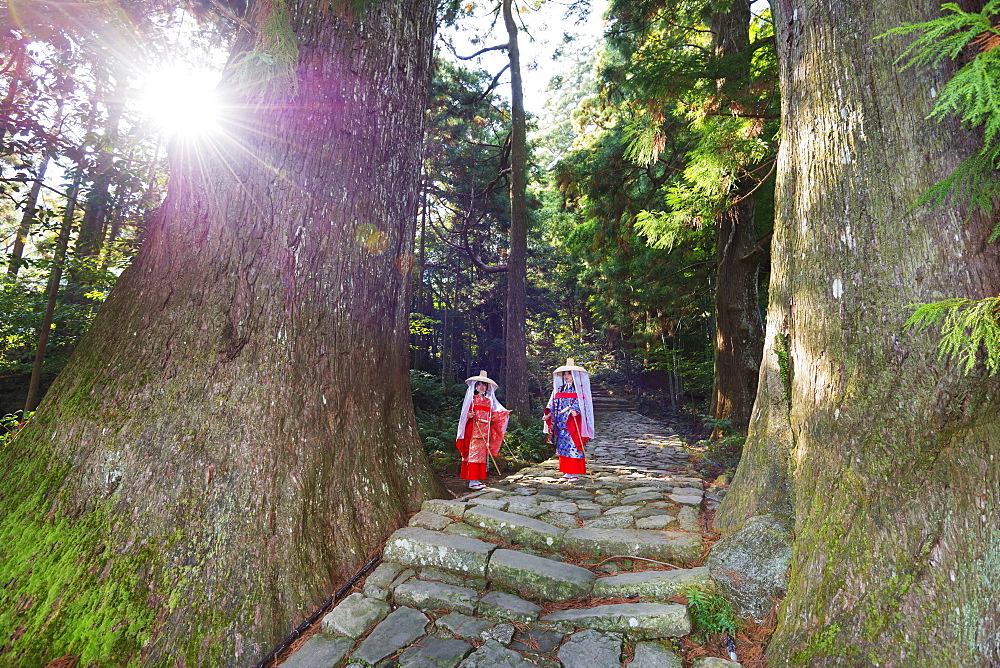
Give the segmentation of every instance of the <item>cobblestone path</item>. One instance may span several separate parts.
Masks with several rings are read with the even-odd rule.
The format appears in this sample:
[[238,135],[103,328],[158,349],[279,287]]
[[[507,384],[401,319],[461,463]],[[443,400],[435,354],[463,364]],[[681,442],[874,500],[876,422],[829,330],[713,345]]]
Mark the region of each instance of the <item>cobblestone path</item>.
[[672,429],[660,422],[632,411],[616,411],[597,414],[596,437],[587,444],[588,458],[598,463],[615,466],[621,470],[644,473],[655,476],[686,472],[688,456],[682,449],[683,442]]
[[[686,457],[675,434],[658,423],[628,410],[598,414],[597,438],[589,444],[590,475],[572,484],[558,482],[557,461],[551,460],[521,471],[488,488],[453,500],[429,499],[405,527],[393,533],[384,546],[382,563],[365,579],[361,592],[347,597],[323,618],[322,630],[282,665],[286,668],[440,667],[455,668],[540,667],[553,668],[681,668],[685,665],[675,651],[676,640],[693,631],[688,607],[671,600],[691,588],[711,591],[715,586],[703,566],[702,510],[706,503],[713,506],[718,499],[699,478],[686,475]],[[707,656],[695,661],[692,668],[736,668],[741,664]]]

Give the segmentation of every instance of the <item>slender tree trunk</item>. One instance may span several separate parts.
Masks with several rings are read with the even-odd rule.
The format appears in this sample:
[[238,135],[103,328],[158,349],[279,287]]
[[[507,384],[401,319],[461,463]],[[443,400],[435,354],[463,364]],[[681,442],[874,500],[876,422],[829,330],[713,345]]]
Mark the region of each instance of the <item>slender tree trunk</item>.
[[528,219],[526,198],[527,168],[526,125],[518,42],[518,31],[512,11],[512,0],[503,0],[502,11],[507,32],[511,80],[511,145],[510,156],[511,166],[510,189],[511,216],[509,237],[510,247],[507,262],[507,294],[505,319],[505,395],[507,406],[519,422],[530,418],[530,404],[528,396],[526,322],[527,315],[526,302],[527,225]]
[[[113,165],[114,152],[119,136],[119,129],[124,108],[124,84],[119,79],[107,104],[108,114],[92,176],[92,185],[87,196],[87,204],[75,247],[75,253],[78,258],[92,258],[99,254],[103,244],[108,216],[111,206],[110,188],[112,180],[111,169]],[[83,276],[73,277],[76,282],[86,282],[86,269]]]
[[[754,402],[763,346],[763,326],[760,320],[757,286],[760,258],[754,221],[755,205],[752,191],[757,182],[747,176],[736,181],[731,194],[735,202],[720,216],[716,226],[716,271],[714,361],[714,380],[710,412],[715,419],[728,419],[735,429],[743,433],[747,431]],[[714,52],[718,57],[733,60],[739,58],[742,64],[733,75],[734,79],[749,78],[749,31],[751,15],[747,0],[733,0],[727,11],[714,14],[711,20]],[[741,84],[730,81],[719,84],[734,87]]]
[[6,138],[14,126],[15,107],[21,82],[24,75],[28,58],[26,52],[27,40],[19,39],[13,41],[12,68],[7,93],[0,103],[0,149],[0,155],[5,155],[9,153],[5,144]]
[[25,206],[20,224],[15,233],[15,241],[10,256],[7,272],[9,279],[15,279],[23,262],[24,248],[31,231],[38,209],[37,205],[49,161],[47,155],[42,161],[36,174],[36,178],[31,187],[25,202]]
[[[424,315],[431,316],[431,312],[424,308],[425,300],[425,292],[424,279],[426,256],[426,226],[428,211],[428,194],[425,187],[421,187],[420,227],[419,238],[419,252],[416,263],[417,271],[415,275],[416,291],[416,296],[414,300],[415,311]],[[433,335],[428,336],[419,334],[414,337],[416,342],[413,354],[413,368],[420,370],[426,370],[430,352],[430,343]]]
[[[313,610],[437,487],[416,434],[407,371],[407,315],[411,280],[397,267],[413,250],[424,101],[429,82],[435,4],[426,0],[369,3],[367,8],[309,0],[253,4],[247,22],[280,33],[284,6],[298,47],[296,96],[274,91],[265,101],[236,106],[225,132],[196,154],[194,144],[172,146],[170,194],[155,214],[138,257],[122,276],[32,421],[0,453],[0,607],[0,629],[24,629],[0,660],[15,665],[39,665],[70,652],[82,654],[81,665],[252,666],[305,615]],[[244,32],[233,50],[237,55],[255,46]],[[380,231],[378,244],[368,244],[370,224]]]
[[718,525],[731,530],[751,516],[767,512],[790,513],[795,521],[795,541],[788,591],[768,653],[770,666],[994,666],[1000,664],[1000,618],[995,587],[1000,575],[1000,381],[977,369],[969,376],[937,355],[938,332],[915,333],[902,328],[913,304],[953,296],[979,299],[1000,293],[998,247],[986,243],[993,221],[960,208],[911,208],[925,189],[950,173],[974,148],[976,140],[953,123],[927,121],[936,94],[953,71],[952,64],[900,72],[894,64],[911,37],[874,38],[902,22],[923,22],[941,13],[937,1],[781,0],[774,4],[783,107],[766,351],[749,438],[734,483],[717,516]]
[[39,329],[35,355],[24,409],[25,413],[33,411],[37,405],[43,364],[46,352],[47,343],[51,330],[72,228],[77,198],[83,173],[83,166],[78,166],[69,192],[53,258],[53,264],[46,290],[46,306]]

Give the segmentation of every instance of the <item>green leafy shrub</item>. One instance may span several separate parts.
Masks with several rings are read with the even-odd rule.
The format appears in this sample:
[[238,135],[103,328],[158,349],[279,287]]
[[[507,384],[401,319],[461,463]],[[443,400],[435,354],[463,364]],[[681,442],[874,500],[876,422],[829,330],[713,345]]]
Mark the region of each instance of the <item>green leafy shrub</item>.
[[34,411],[25,412],[20,410],[13,413],[7,414],[0,418],[0,442],[12,439],[17,433],[28,421],[34,413]]
[[546,443],[546,435],[543,431],[541,419],[532,419],[525,424],[516,424],[512,422],[509,426],[505,440],[505,444],[501,452],[505,454],[513,454],[516,458],[525,462],[539,462],[551,456],[553,451],[553,445]]
[[688,599],[688,608],[695,628],[704,633],[709,634],[728,633],[735,636],[738,628],[737,618],[729,602],[718,593],[708,593],[696,588],[687,588],[683,593]]

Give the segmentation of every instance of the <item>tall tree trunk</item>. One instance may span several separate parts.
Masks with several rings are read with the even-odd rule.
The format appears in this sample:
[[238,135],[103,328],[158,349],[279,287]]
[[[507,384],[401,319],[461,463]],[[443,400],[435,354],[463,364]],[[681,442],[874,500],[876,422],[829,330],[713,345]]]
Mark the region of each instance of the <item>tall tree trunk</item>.
[[[754,222],[755,204],[752,192],[756,182],[745,175],[735,183],[731,194],[735,203],[723,212],[716,224],[716,271],[714,361],[714,380],[710,412],[715,419],[728,419],[735,429],[743,433],[747,431],[754,402],[763,346],[763,325],[760,320],[758,297],[758,279],[760,255],[757,251],[757,235]],[[749,48],[750,9],[747,0],[733,0],[727,11],[714,14],[710,21],[715,55],[740,64],[731,70],[734,81],[720,82],[720,87],[736,87],[749,78],[750,57]]]
[[9,258],[7,273],[10,279],[15,279],[23,262],[24,248],[31,231],[38,209],[38,202],[49,160],[46,155],[42,160],[26,199],[21,221],[19,226],[15,233],[15,240]]
[[993,221],[958,208],[910,208],[928,187],[950,173],[974,148],[976,140],[957,126],[926,120],[935,96],[954,69],[947,65],[900,72],[894,64],[909,38],[873,39],[901,22],[922,22],[940,14],[937,0],[866,2],[859,0],[781,0],[774,5],[783,107],[766,352],[749,439],[731,490],[716,518],[728,530],[763,512],[792,513],[796,534],[788,591],[768,653],[769,665],[906,666],[994,666],[1000,664],[1000,616],[996,594],[1000,563],[1000,381],[977,369],[969,376],[937,355],[937,333],[903,331],[910,304],[957,296],[979,299],[1000,293],[998,247],[986,243]]
[[527,172],[526,125],[518,42],[518,31],[512,11],[512,0],[503,0],[502,11],[507,32],[511,80],[511,105],[510,194],[511,214],[509,240],[510,246],[507,262],[507,293],[505,317],[505,401],[517,421],[525,421],[531,416],[528,390],[526,340],[526,316],[527,211],[526,194]]
[[[406,346],[410,280],[398,265],[413,251],[423,105],[430,74],[434,3],[423,0],[330,6],[321,0],[254,3],[247,18],[262,38],[282,33],[284,7],[298,47],[296,95],[235,106],[225,132],[199,153],[190,145],[174,145],[169,195],[154,217],[138,257],[124,273],[32,421],[0,453],[0,582],[0,629],[22,629],[0,661],[35,666],[72,651],[87,665],[252,665],[366,559],[424,498],[439,490],[420,446],[410,400]],[[245,31],[234,48],[237,55],[256,47]],[[370,245],[370,224],[379,228],[379,243]]]

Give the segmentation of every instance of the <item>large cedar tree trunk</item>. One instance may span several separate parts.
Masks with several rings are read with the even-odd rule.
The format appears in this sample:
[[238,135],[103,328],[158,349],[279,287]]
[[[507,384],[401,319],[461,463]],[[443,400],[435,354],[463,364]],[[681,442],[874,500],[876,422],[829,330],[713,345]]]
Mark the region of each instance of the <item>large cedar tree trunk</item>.
[[[746,434],[754,402],[763,344],[763,328],[758,300],[758,281],[762,255],[758,249],[755,222],[754,179],[743,175],[734,185],[731,194],[734,201],[720,216],[716,228],[716,265],[714,380],[710,412],[715,419],[728,419],[736,430]],[[727,10],[713,15],[710,23],[713,34],[713,48],[717,58],[730,60],[730,81],[720,82],[722,90],[747,84],[750,72],[749,32],[751,15],[749,4],[744,0],[733,0]]]
[[1000,292],[998,248],[985,242],[993,223],[962,208],[910,208],[928,187],[950,173],[973,148],[976,140],[956,126],[926,120],[937,93],[954,69],[949,65],[901,72],[893,63],[910,38],[873,39],[901,22],[924,21],[940,14],[937,1],[781,0],[774,5],[783,105],[772,272],[764,362],[746,452],[716,523],[731,530],[751,516],[767,512],[792,514],[796,526],[789,588],[768,653],[769,665],[906,666],[991,666],[1000,664],[1000,613],[996,591],[1000,566],[1000,383],[977,370],[969,376],[937,354],[938,332],[916,333],[902,329],[912,304],[954,296],[984,298]]
[[[298,46],[298,95],[283,103],[248,106],[237,112],[211,146],[174,147],[170,193],[151,224],[138,258],[119,280],[90,330],[26,429],[0,452],[0,583],[0,662],[34,666],[69,652],[83,653],[82,665],[252,665],[365,560],[426,496],[438,491],[416,434],[407,373],[408,269],[412,261],[422,118],[430,71],[434,2],[371,2],[360,15],[356,4],[285,0]],[[247,18],[261,26],[281,2],[256,2]],[[253,48],[245,39],[235,52]]]
[[505,317],[505,399],[516,420],[524,422],[529,417],[530,405],[528,396],[526,322],[527,313],[526,300],[527,229],[528,219],[526,195],[527,173],[526,122],[523,102],[523,91],[519,58],[518,31],[512,9],[512,0],[503,0],[502,9],[509,40],[508,44],[511,78],[511,164],[510,187],[511,216],[509,237],[510,247],[507,263],[507,293]]

